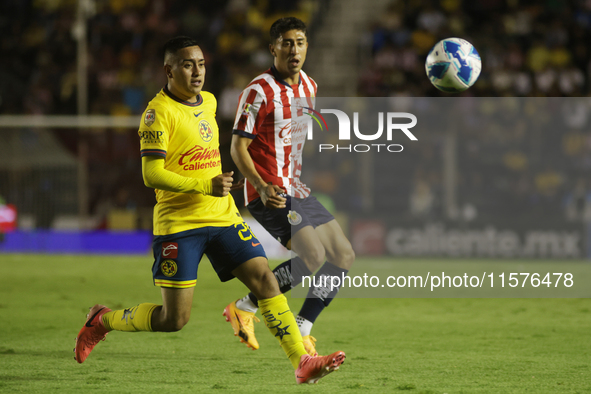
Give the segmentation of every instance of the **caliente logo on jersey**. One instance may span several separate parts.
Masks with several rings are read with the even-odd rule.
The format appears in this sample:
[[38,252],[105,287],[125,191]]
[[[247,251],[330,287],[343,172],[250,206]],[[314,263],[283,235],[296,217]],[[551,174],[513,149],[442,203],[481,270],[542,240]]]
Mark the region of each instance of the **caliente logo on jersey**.
[[201,169],[218,167],[221,165],[219,149],[211,149],[208,147],[205,148],[196,144],[194,147],[179,155],[178,165],[183,167],[184,170],[199,170]]

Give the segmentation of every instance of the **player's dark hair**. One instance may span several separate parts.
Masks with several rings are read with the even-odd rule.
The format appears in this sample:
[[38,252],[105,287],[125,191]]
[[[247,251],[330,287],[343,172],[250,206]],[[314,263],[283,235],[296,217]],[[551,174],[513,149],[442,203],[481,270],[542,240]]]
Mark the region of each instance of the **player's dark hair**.
[[271,27],[270,31],[270,35],[271,43],[273,43],[284,33],[291,30],[295,30],[302,31],[307,37],[307,32],[305,23],[299,19],[295,17],[286,17],[276,20]]
[[164,60],[170,55],[175,55],[180,50],[187,47],[194,46],[198,46],[198,42],[194,39],[190,37],[186,36],[179,36],[169,40],[164,46],[163,50]]

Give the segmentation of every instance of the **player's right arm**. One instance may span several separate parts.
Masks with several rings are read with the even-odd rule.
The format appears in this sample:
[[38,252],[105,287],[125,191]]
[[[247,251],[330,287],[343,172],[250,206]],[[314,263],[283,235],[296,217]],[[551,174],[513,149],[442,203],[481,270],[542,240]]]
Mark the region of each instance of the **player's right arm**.
[[180,193],[198,194],[198,193],[220,197],[227,196],[232,185],[232,176],[233,172],[223,173],[211,179],[201,179],[185,177],[168,170],[164,169],[164,158],[157,156],[144,156],[142,159],[142,174],[145,186],[152,188]]
[[248,151],[248,147],[256,136],[258,129],[269,111],[266,97],[263,89],[259,84],[251,83],[241,94],[239,98],[238,110],[236,115],[231,144],[231,155],[238,168],[248,181],[256,190],[265,206],[272,209],[281,208],[285,207],[286,199],[278,194],[284,191],[277,185],[268,184],[260,175],[256,169],[253,160]]
[[240,171],[255,188],[265,206],[272,209],[281,208],[285,208],[286,199],[278,194],[283,193],[283,191],[279,186],[266,183],[262,178],[256,169],[253,161],[248,151],[248,147],[251,143],[252,139],[233,134],[231,144],[231,156],[234,162]]

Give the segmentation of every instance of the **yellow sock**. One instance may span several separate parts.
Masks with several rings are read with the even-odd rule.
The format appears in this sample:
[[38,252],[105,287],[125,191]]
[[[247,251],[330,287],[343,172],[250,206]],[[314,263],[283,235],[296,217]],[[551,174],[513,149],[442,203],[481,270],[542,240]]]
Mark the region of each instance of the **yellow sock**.
[[278,338],[281,346],[295,369],[297,369],[302,355],[307,354],[302,342],[302,337],[294,317],[289,308],[286,297],[282,294],[268,299],[258,299],[259,307],[266,325],[273,335]]
[[152,331],[151,324],[151,319],[154,309],[160,305],[149,303],[143,303],[130,308],[108,312],[103,315],[103,323],[107,329],[112,330],[132,332],[145,331]]

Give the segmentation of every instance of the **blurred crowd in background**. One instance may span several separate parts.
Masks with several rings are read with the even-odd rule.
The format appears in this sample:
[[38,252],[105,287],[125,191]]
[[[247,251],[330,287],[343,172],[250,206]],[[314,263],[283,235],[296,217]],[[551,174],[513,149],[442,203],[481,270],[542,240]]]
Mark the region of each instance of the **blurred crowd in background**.
[[[177,35],[187,35],[198,38],[209,69],[206,88],[220,97],[226,87],[240,88],[262,69],[268,68],[271,61],[267,48],[269,29],[273,21],[284,15],[293,15],[309,22],[315,9],[315,1],[228,0],[189,2],[170,0],[97,0],[92,2],[88,12],[89,94],[89,113],[111,115],[141,114],[147,103],[166,82],[162,67],[163,61],[162,46],[170,38]],[[0,43],[3,55],[0,62],[2,100],[0,104],[0,112],[6,114],[76,114],[76,68],[77,46],[72,31],[76,18],[77,0],[7,0],[0,3],[0,25],[3,33]]]
[[[437,41],[447,37],[461,37],[471,42],[479,52],[483,61],[481,74],[477,84],[461,95],[479,97],[586,97],[591,89],[591,2],[587,0],[565,1],[496,0],[478,1],[444,0],[418,0],[414,1],[394,1],[361,38],[360,49],[361,70],[358,86],[359,96],[400,96],[422,97],[433,96],[450,97],[433,89],[425,75],[424,61],[428,52]],[[495,112],[495,104],[476,106],[463,114],[473,120],[472,128],[458,130],[457,149],[458,161],[458,217],[473,219],[479,215],[491,217],[502,215],[515,218],[525,215],[549,218],[565,217],[569,220],[590,220],[591,188],[588,177],[591,166],[591,136],[588,116],[591,106],[572,101],[565,101],[566,108],[555,109],[554,113],[564,111],[566,116],[557,115],[554,127],[540,127],[531,122],[533,118],[548,115],[539,111],[521,112],[519,102],[509,101],[507,107],[502,110],[504,127],[478,120],[480,114]],[[442,172],[443,137],[420,145],[398,165],[408,167],[410,182],[401,181],[398,185],[408,197],[399,207],[416,217],[440,218],[446,215],[443,205]]]
[[359,93],[369,96],[431,96],[434,92],[424,74],[424,59],[435,43],[443,38],[452,37],[461,37],[471,42],[479,52],[483,61],[482,73],[478,82],[468,93],[479,97],[494,96],[584,96],[588,94],[591,69],[589,41],[591,37],[591,2],[584,0],[565,1],[553,0],[532,1],[528,0],[497,0],[475,1],[447,0],[418,0],[414,1],[394,1],[388,9],[375,23],[362,40],[362,52],[371,60],[366,62],[359,84]]
[[[360,96],[450,97],[435,90],[425,76],[424,60],[427,54],[436,42],[446,37],[461,37],[471,42],[481,54],[482,72],[477,84],[461,95],[479,97],[582,97],[590,95],[591,82],[591,0],[564,1],[497,0],[477,1],[445,0],[418,0],[414,1],[394,1],[361,38],[360,72],[358,89]],[[554,108],[554,113],[564,111],[552,127],[541,127],[532,122],[533,118],[548,115],[540,111],[521,112],[523,102],[508,102],[503,111],[505,128],[494,122],[478,122],[479,114],[494,113],[496,104],[479,101],[473,110],[472,126],[458,131],[457,145],[458,167],[458,208],[453,217],[472,220],[478,217],[539,218],[553,219],[564,218],[571,221],[589,221],[591,210],[591,187],[588,176],[591,165],[591,139],[589,115],[591,105],[567,100],[564,108]],[[399,164],[409,172],[409,180],[399,180],[397,186],[404,190],[399,209],[414,217],[429,220],[445,217],[442,164],[444,135],[420,145]],[[393,200],[381,202],[384,207]]]
[[[424,60],[431,47],[443,37],[461,37],[473,43],[483,59],[483,71],[477,84],[462,95],[480,97],[587,96],[591,85],[590,41],[591,37],[591,1],[469,0],[396,0],[359,35],[356,60],[359,65],[358,96],[379,96],[448,97],[432,87],[425,75]],[[273,64],[268,51],[268,33],[271,23],[279,17],[293,15],[307,22],[314,29],[321,2],[312,0],[227,0],[190,2],[170,0],[96,0],[88,17],[89,81],[88,114],[119,115],[141,114],[147,103],[166,83],[162,68],[162,44],[172,36],[183,34],[198,37],[205,55],[208,71],[205,88],[217,95],[222,151],[228,152],[231,130],[238,95],[253,77]],[[457,148],[460,172],[458,176],[461,210],[467,218],[494,213],[504,202],[513,201],[512,209],[539,203],[541,211],[576,219],[591,208],[591,187],[585,175],[591,167],[591,136],[585,108],[572,109],[585,119],[542,134],[512,118],[520,127],[488,130],[463,136]],[[76,18],[76,0],[8,0],[0,2],[0,51],[0,114],[76,114],[76,42],[71,32]],[[98,129],[83,133],[89,145],[90,213],[103,217],[112,208],[152,207],[154,199],[141,180],[136,130]],[[408,169],[408,177],[397,192],[402,215],[431,218],[444,217],[441,166],[444,136],[432,138],[415,148],[398,164]],[[337,210],[356,209],[360,202],[353,192],[346,199],[346,186],[336,168],[319,178],[319,190],[334,200]],[[67,150],[77,155],[77,136],[65,129],[54,132]],[[222,155],[225,170],[233,167],[228,153]],[[23,197],[9,191],[1,192],[9,201]],[[310,45],[314,45],[314,34],[309,35]],[[331,0],[322,2],[330,9]]]

